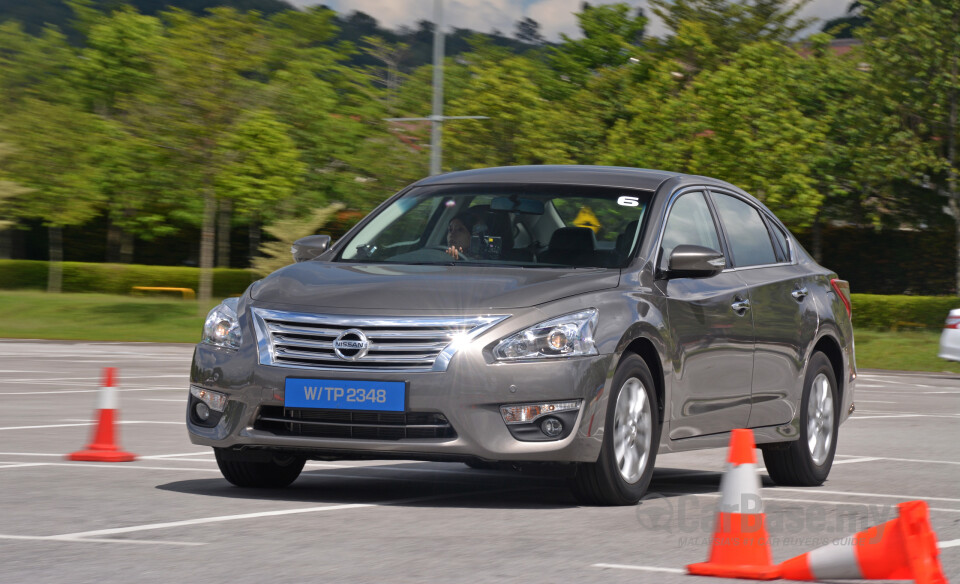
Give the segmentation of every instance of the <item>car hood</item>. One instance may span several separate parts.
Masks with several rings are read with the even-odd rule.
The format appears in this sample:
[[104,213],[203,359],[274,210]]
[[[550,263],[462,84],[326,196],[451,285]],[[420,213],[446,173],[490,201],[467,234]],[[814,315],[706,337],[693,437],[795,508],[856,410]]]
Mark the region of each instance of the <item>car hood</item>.
[[252,296],[258,303],[293,304],[320,308],[423,310],[480,310],[528,307],[579,294],[615,287],[619,284],[619,270],[599,269],[566,269],[518,268],[442,265],[358,264],[309,261],[288,266],[273,273],[253,288]]

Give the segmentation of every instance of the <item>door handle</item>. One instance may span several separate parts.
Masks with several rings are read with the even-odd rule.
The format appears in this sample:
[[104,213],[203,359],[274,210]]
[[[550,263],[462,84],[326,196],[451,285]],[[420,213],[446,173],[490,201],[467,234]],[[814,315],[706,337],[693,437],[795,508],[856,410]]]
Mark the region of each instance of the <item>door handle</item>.
[[791,294],[795,300],[799,302],[803,301],[803,299],[807,296],[808,292],[807,288],[803,287],[793,291]]
[[731,307],[738,315],[743,316],[750,308],[750,304],[749,300],[744,300],[736,296],[735,302],[731,304]]

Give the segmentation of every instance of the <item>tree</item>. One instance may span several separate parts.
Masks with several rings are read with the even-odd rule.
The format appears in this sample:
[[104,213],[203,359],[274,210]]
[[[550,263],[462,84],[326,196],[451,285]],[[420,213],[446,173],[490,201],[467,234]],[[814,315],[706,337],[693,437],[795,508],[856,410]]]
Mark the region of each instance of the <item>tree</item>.
[[570,161],[563,146],[557,143],[547,116],[548,104],[540,95],[538,86],[533,80],[536,68],[534,62],[524,57],[506,55],[502,49],[482,45],[470,57],[469,71],[473,82],[449,103],[449,114],[453,116],[489,116],[487,120],[459,120],[446,125],[446,166],[456,169],[519,164],[565,163]]
[[31,190],[8,200],[13,217],[41,219],[49,234],[49,265],[48,292],[60,292],[62,281],[62,229],[67,226],[82,225],[97,215],[103,198],[96,186],[96,164],[94,159],[97,143],[103,139],[104,128],[98,118],[67,105],[50,103],[27,97],[21,105],[16,116],[11,116],[7,122],[14,150],[5,163],[6,171],[13,180]]
[[809,20],[798,20],[797,15],[810,0],[650,0],[651,8],[673,34],[667,38],[667,49],[676,49],[674,41],[685,24],[698,23],[697,29],[707,36],[709,42],[721,55],[734,55],[742,46],[757,42],[787,43],[810,24]]
[[581,12],[576,15],[583,38],[574,39],[562,34],[563,43],[553,51],[550,58],[551,66],[570,88],[583,88],[592,72],[605,67],[617,67],[645,57],[642,43],[647,20],[641,10],[632,15],[630,6],[624,3],[594,6],[585,3]]
[[887,3],[863,2],[870,25],[862,29],[860,36],[865,42],[864,49],[876,90],[886,97],[886,106],[899,115],[903,125],[925,144],[936,157],[937,163],[931,169],[932,183],[945,197],[956,224],[957,242],[957,291],[960,295],[960,187],[957,183],[957,142],[960,137],[960,121],[957,116],[960,105],[960,6],[953,0],[891,0]]
[[108,14],[89,10],[81,3],[73,0],[86,37],[86,46],[82,49],[75,72],[82,100],[88,110],[103,118],[110,125],[110,140],[102,151],[101,184],[107,199],[108,234],[107,261],[132,262],[134,234],[149,237],[169,231],[168,224],[146,209],[148,203],[155,199],[157,187],[157,165],[165,162],[165,156],[143,138],[137,124],[142,93],[156,92],[156,78],[152,56],[159,47],[163,31],[160,19],[139,14],[127,7]]
[[604,160],[609,163],[666,168],[723,179],[743,188],[765,202],[787,225],[801,227],[811,223],[822,201],[811,171],[825,136],[822,121],[807,115],[796,98],[794,83],[785,72],[795,70],[802,58],[789,48],[775,43],[758,43],[742,48],[729,63],[714,71],[703,72],[691,83],[685,84],[672,63],[663,62],[635,99],[633,122],[618,124],[611,133],[609,150]]
[[516,39],[529,44],[538,45],[544,44],[545,40],[540,31],[540,24],[535,20],[529,17],[525,17],[515,23],[515,31],[514,35]]
[[[9,259],[10,255],[9,246],[9,234],[8,229],[14,225],[14,221],[8,218],[11,214],[5,210],[5,201],[8,205],[11,199],[30,193],[30,189],[6,178],[0,173],[0,258],[5,259]],[[12,150],[10,146],[0,142],[0,163],[11,154]]]
[[314,210],[305,219],[293,218],[278,220],[263,229],[276,240],[262,244],[260,248],[261,256],[253,259],[253,270],[264,276],[292,263],[290,249],[293,242],[300,238],[315,234],[326,225],[343,206],[338,202],[325,207]]
[[217,154],[227,160],[216,178],[217,191],[223,199],[231,202],[234,209],[249,220],[251,259],[259,246],[259,226],[263,216],[273,217],[272,211],[283,205],[294,193],[303,176],[305,167],[299,159],[293,140],[287,134],[288,128],[276,119],[268,109],[258,109],[247,114],[237,124],[230,136],[220,145],[222,151]]
[[262,82],[268,47],[259,17],[255,13],[241,14],[226,8],[215,8],[205,17],[199,18],[181,11],[174,11],[163,14],[169,29],[157,50],[154,65],[161,88],[151,105],[153,129],[165,147],[177,151],[182,193],[199,193],[203,206],[201,223],[199,300],[203,303],[211,298],[216,218],[221,197],[217,190],[216,180],[224,161],[219,155],[237,120],[262,97]]

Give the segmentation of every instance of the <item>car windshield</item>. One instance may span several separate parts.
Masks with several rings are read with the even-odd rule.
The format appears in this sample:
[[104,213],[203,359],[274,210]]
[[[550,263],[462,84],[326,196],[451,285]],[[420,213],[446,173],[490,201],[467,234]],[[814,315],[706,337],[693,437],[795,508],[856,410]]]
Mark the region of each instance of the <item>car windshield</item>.
[[422,264],[502,265],[529,267],[573,267],[618,268],[627,265],[639,240],[643,216],[652,194],[647,191],[608,187],[552,185],[443,185],[430,187],[415,187],[382,210],[348,241],[335,261],[356,262]]

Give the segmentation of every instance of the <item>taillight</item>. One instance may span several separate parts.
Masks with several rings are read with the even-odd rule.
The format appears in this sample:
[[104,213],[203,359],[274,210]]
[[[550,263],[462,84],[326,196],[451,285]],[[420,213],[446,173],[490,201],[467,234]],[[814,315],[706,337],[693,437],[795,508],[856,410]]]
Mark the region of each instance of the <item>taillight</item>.
[[849,282],[839,279],[831,279],[831,285],[837,293],[844,305],[848,314],[848,318],[852,317],[852,307],[850,295]]
[[951,329],[960,329],[960,314],[951,314],[947,317],[944,328]]

